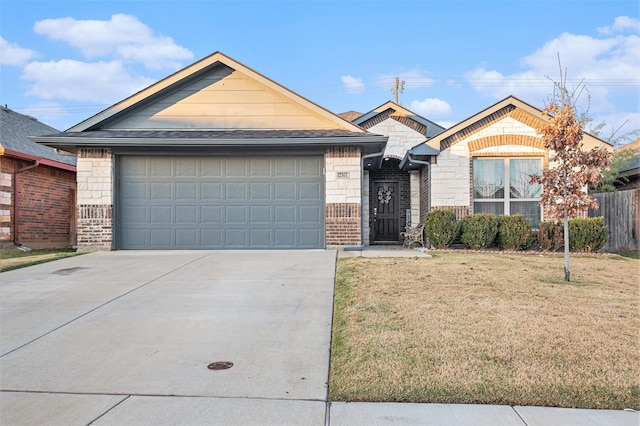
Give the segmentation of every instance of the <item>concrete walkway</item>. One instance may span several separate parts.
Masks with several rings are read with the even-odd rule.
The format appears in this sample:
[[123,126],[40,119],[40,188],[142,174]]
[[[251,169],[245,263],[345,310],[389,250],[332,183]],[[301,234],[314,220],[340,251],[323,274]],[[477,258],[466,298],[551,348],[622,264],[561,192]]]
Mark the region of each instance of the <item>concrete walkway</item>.
[[[638,413],[598,410],[574,410],[528,407],[419,404],[326,403],[336,251],[329,250],[298,251],[130,251],[93,253],[0,274],[0,424],[5,425],[198,425],[373,425],[377,424],[500,425],[639,425]],[[362,252],[340,252],[340,256],[429,256],[397,248],[373,248]]]

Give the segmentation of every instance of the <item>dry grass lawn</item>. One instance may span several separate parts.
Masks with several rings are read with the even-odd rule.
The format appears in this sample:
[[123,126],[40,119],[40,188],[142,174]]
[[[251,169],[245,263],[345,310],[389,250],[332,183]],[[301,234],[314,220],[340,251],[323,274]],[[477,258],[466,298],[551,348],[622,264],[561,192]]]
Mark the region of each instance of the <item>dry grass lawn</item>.
[[563,282],[563,256],[459,252],[436,252],[433,258],[378,259],[366,258],[341,259],[338,264],[330,382],[330,399],[345,401],[389,401],[534,405],[589,408],[640,409],[640,260],[613,256],[571,255],[572,283]]

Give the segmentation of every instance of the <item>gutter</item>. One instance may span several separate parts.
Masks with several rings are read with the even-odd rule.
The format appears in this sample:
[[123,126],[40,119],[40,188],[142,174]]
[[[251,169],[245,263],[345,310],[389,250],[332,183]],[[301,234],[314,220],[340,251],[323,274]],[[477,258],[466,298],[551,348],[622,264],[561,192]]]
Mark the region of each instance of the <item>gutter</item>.
[[13,184],[14,194],[14,212],[13,223],[14,227],[13,234],[13,241],[16,246],[21,246],[21,243],[19,241],[19,200],[18,193],[19,195],[18,174],[19,174],[28,170],[36,168],[41,164],[41,159],[36,159],[32,165],[19,169],[14,172]]
[[[376,153],[366,154],[361,157],[360,177],[361,181],[361,209],[363,205],[364,207],[364,192],[363,188],[364,178],[364,163],[366,159],[378,157],[383,157],[386,147],[381,151]],[[365,248],[364,239],[364,227],[365,229],[364,216],[362,209],[361,212],[361,246],[348,246],[343,248],[344,251],[361,251]]]

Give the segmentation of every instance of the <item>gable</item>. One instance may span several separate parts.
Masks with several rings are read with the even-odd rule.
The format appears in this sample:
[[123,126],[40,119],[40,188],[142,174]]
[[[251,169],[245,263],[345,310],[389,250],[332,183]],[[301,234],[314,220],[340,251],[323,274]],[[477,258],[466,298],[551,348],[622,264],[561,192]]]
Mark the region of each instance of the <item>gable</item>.
[[261,129],[336,129],[337,125],[313,111],[289,99],[272,89],[227,66],[220,64],[191,82],[185,83],[151,102],[143,103],[115,122],[107,124],[107,128],[122,130],[177,130],[192,129],[196,130]]
[[[540,138],[537,131],[550,117],[543,115],[542,111],[510,95],[503,100],[446,130],[438,135],[429,139],[426,143],[431,147],[443,151],[462,141],[468,142],[487,136],[492,136],[497,134],[510,135],[524,135],[533,138]],[[613,147],[609,144],[585,132],[583,140],[583,149],[591,149],[598,146],[603,146],[609,150]],[[503,143],[510,143],[516,139],[509,137],[503,139]]]
[[336,115],[220,52],[216,52],[140,91],[69,129],[66,133],[106,130],[232,130],[238,129],[253,130],[276,130],[325,129],[346,131],[358,133],[366,133],[363,129]]
[[[367,128],[367,130],[376,134],[384,135],[389,137],[385,151],[384,157],[390,157],[402,159],[407,151],[419,144],[424,142],[426,138],[425,134],[415,130],[412,125],[407,125],[403,120],[399,120],[390,114],[387,118]],[[375,117],[382,117],[382,114]]]

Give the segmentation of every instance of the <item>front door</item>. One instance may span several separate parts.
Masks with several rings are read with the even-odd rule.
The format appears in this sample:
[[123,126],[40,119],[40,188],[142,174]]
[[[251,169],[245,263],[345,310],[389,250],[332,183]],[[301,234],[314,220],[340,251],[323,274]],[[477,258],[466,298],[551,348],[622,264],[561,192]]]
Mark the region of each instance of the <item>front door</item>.
[[374,181],[373,190],[373,208],[372,212],[373,220],[373,236],[374,242],[399,242],[399,224],[400,220],[399,207],[399,183],[387,181]]

